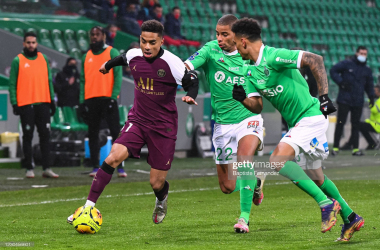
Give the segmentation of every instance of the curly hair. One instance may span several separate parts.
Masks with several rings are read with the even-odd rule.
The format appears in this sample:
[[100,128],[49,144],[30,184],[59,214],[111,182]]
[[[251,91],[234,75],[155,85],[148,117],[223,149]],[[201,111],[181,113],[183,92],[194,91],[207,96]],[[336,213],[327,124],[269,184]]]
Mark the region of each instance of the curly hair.
[[144,31],[147,32],[157,33],[160,37],[163,37],[164,27],[159,21],[155,20],[150,20],[143,22],[143,23],[141,27],[141,31],[144,32]]
[[239,36],[246,37],[249,41],[253,42],[257,40],[261,39],[261,28],[257,20],[250,18],[242,18],[234,23],[232,26],[232,32]]

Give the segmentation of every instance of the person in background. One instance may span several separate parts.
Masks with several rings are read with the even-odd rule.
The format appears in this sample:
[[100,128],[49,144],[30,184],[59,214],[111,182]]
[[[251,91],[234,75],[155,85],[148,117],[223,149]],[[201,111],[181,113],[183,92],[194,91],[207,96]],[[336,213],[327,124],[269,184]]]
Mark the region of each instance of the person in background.
[[58,103],[57,103],[59,107],[69,106],[70,107],[78,106],[79,104],[80,80],[80,76],[79,72],[77,68],[77,60],[71,57],[67,59],[64,69],[56,75],[54,85],[54,89],[57,94]]
[[337,121],[334,137],[334,144],[332,154],[333,155],[339,154],[339,145],[345,123],[349,112],[351,112],[351,122],[352,126],[351,131],[351,139],[349,140],[353,147],[352,156],[361,156],[365,154],[358,149],[359,143],[359,127],[364,101],[364,92],[366,92],[372,107],[374,104],[374,89],[372,71],[366,64],[368,52],[367,48],[363,46],[359,46],[354,57],[340,62],[333,66],[330,71],[331,77],[339,87],[339,91],[337,99],[338,108]]
[[164,38],[166,43],[166,45],[173,45],[178,46],[182,45],[199,47],[200,46],[200,42],[187,40],[186,39],[181,33],[181,23],[179,19],[181,14],[181,12],[180,8],[176,6],[177,7],[173,7],[172,12],[166,15],[165,28],[165,34]]
[[116,37],[118,28],[115,24],[109,24],[106,29],[106,44],[112,46],[113,46],[115,37]]
[[155,4],[153,8],[152,15],[153,19],[158,21],[163,24],[164,24],[163,13],[163,9],[161,4]]
[[360,122],[359,127],[360,132],[362,133],[368,143],[367,150],[369,150],[376,149],[379,145],[374,140],[371,136],[370,133],[380,133],[380,85],[376,85],[374,88],[374,92],[377,100],[376,100],[372,106],[370,106],[370,118],[365,120],[365,122]]
[[156,4],[160,4],[158,0],[143,0],[140,11],[138,13],[137,19],[140,26],[145,21],[154,19],[153,16],[153,9]]
[[[91,178],[95,176],[99,168],[99,153],[100,149],[99,142],[99,134],[101,121],[105,119],[108,125],[113,141],[117,139],[120,129],[120,120],[117,101],[117,98],[120,92],[122,80],[122,67],[116,67],[107,75],[103,75],[99,73],[100,66],[106,61],[118,56],[119,52],[115,49],[105,44],[105,30],[99,26],[95,26],[90,31],[90,49],[82,58],[82,68],[80,78],[80,104],[79,109],[82,117],[88,125],[88,130],[89,144],[91,159],[91,163],[93,170],[90,174]],[[118,167],[118,176],[123,178],[127,176],[121,164]]]
[[12,62],[9,83],[9,94],[11,103],[13,107],[13,113],[20,116],[23,136],[22,144],[24,157],[21,162],[23,168],[27,168],[26,175],[27,178],[35,178],[33,169],[32,156],[32,142],[35,125],[37,128],[42,157],[43,177],[49,177],[56,178],[60,177],[49,168],[50,152],[50,116],[54,115],[56,109],[54,101],[54,93],[50,68],[48,60],[46,56],[37,50],[37,37],[35,33],[31,32],[27,32],[24,36],[23,47],[23,52],[16,56]]
[[129,3],[125,6],[126,10],[124,14],[119,13],[117,17],[117,23],[119,27],[120,27],[122,31],[126,32],[135,36],[139,36],[141,32],[141,29],[139,24],[137,21],[137,15],[136,4],[130,3]]

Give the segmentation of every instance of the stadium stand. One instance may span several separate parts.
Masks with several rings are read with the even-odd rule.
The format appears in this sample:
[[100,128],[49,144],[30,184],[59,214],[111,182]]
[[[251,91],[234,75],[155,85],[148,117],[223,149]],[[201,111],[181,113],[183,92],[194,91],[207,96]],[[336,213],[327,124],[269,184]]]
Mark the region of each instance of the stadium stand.
[[[367,46],[368,50],[368,64],[373,71],[374,79],[378,79],[380,68],[380,35],[378,31],[380,30],[380,1],[373,1],[376,5],[371,5],[371,1],[349,0],[326,0],[316,1],[306,0],[302,1],[280,0],[252,1],[248,0],[236,0],[237,12],[242,16],[253,17],[261,21],[263,29],[262,33],[264,43],[270,46],[287,48],[300,47],[306,50],[323,56],[327,72],[329,74],[329,69],[338,62],[348,57],[353,55],[359,45]],[[338,90],[338,86],[334,83],[328,75],[329,80],[330,86],[329,93],[335,100]]]

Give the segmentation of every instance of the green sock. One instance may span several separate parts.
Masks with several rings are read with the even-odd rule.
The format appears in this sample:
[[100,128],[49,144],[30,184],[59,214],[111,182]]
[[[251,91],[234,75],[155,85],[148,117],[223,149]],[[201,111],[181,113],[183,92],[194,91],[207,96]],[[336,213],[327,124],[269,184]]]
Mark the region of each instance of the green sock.
[[292,161],[287,161],[284,166],[279,172],[282,176],[286,177],[291,180],[294,184],[312,197],[313,197],[320,207],[330,204],[333,202],[329,199],[327,197],[322,191],[307,175],[302,169],[299,165]]
[[320,188],[327,196],[333,198],[338,201],[341,207],[341,216],[345,224],[350,223],[349,219],[348,218],[351,213],[353,213],[353,211],[346,202],[340,194],[339,191],[333,182],[325,175],[325,179],[324,182]]
[[237,191],[240,191],[241,185],[241,180],[240,176],[238,176],[236,182],[235,189],[231,192],[233,193]]
[[254,188],[255,190],[257,180],[255,175],[253,166],[248,164],[244,164],[245,168],[239,168],[240,178],[241,176],[240,187],[240,203],[241,213],[239,218],[244,218],[247,223],[248,223],[251,210]]

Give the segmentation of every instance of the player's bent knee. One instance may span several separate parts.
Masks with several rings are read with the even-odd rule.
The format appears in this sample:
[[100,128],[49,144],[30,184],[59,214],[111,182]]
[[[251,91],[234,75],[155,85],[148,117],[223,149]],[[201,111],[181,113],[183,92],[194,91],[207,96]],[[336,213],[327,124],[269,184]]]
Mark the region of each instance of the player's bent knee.
[[150,179],[150,183],[153,190],[158,191],[162,189],[165,183],[165,178],[157,177],[151,177]]
[[315,184],[319,187],[323,185],[324,181],[325,180],[313,180]]
[[225,194],[230,194],[234,191],[235,187],[234,187],[227,185],[228,184],[222,181],[219,182],[219,183],[221,191]]

